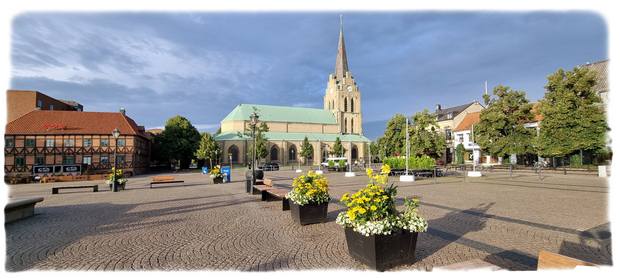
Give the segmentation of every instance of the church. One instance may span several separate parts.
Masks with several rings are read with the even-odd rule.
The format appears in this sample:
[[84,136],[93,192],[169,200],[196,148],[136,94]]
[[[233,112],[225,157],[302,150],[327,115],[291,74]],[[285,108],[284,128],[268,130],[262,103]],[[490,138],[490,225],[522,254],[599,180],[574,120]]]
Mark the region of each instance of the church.
[[307,159],[309,164],[319,164],[329,157],[335,141],[338,137],[346,151],[344,156],[354,163],[368,160],[366,156],[370,140],[363,136],[361,104],[361,93],[348,66],[342,22],[341,21],[335,70],[329,76],[323,100],[323,108],[309,108],[252,104],[239,104],[220,122],[220,132],[215,138],[222,151],[222,162],[226,164],[245,164],[252,160],[248,155],[252,138],[241,135],[250,122],[250,116],[255,110],[259,116],[259,122],[265,122],[270,130],[264,134],[268,141],[267,147],[268,153],[265,161],[283,164],[296,164],[304,161],[299,155],[304,138],[307,137],[313,148],[312,158]]

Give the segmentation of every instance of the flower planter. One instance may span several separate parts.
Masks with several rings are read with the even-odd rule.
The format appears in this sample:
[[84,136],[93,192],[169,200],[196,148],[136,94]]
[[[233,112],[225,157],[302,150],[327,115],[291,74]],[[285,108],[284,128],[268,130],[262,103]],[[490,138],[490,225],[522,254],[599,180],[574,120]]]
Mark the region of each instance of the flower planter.
[[223,177],[217,177],[213,178],[214,185],[215,184],[222,184],[223,182]]
[[301,225],[305,225],[309,224],[325,222],[327,214],[328,204],[329,203],[325,203],[317,205],[305,205],[301,206],[291,201],[289,202],[290,206],[291,216],[295,222]]
[[415,258],[414,254],[417,240],[418,233],[413,233],[408,231],[402,230],[393,233],[389,235],[377,235],[365,236],[355,231],[351,228],[345,228],[345,234],[349,255],[353,258],[375,270],[382,271],[403,264],[409,264],[414,262]]

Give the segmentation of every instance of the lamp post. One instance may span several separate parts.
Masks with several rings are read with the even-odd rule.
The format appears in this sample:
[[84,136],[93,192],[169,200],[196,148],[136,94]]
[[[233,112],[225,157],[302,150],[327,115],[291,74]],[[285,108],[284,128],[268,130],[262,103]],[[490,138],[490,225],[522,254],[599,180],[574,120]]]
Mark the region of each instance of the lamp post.
[[403,182],[412,182],[415,180],[414,176],[409,174],[409,165],[410,147],[409,138],[408,125],[409,119],[410,118],[406,117],[405,133],[406,143],[405,141],[406,147],[405,145],[406,161],[406,168],[405,175],[401,175],[400,177],[400,181]]
[[[251,165],[252,169],[251,179],[251,185],[254,185],[256,181],[255,173],[256,153],[256,126],[258,122],[259,117],[257,113],[254,111],[250,116],[250,121],[252,128],[253,147],[252,150],[252,161]],[[251,192],[251,188],[247,190],[249,191],[247,192]]]
[[120,130],[117,128],[115,128],[112,132],[115,142],[114,154],[114,158],[113,177],[113,192],[118,192],[118,186],[116,178],[117,166],[117,147],[118,139],[120,135]]

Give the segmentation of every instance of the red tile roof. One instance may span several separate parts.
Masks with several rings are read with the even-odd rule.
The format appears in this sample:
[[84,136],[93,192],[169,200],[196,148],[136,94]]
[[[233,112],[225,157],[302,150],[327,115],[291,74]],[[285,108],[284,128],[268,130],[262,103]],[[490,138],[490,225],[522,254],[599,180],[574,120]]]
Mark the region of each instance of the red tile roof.
[[111,134],[114,129],[118,128],[122,135],[136,135],[146,137],[144,133],[132,119],[119,112],[93,112],[34,110],[7,124],[5,134],[10,135],[47,135],[70,134]]
[[475,112],[471,113],[468,113],[458,125],[455,129],[454,132],[464,131],[469,130],[471,130],[472,126],[477,123],[480,122],[480,112]]

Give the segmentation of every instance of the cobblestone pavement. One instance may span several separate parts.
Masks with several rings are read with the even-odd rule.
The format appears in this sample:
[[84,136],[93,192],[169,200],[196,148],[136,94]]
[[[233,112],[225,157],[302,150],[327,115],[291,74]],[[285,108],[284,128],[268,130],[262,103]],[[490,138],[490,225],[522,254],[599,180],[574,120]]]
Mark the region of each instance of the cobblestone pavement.
[[[343,229],[334,222],[336,215],[344,208],[337,202],[342,193],[355,191],[365,185],[367,179],[360,173],[355,178],[345,178],[343,173],[327,173],[333,200],[329,206],[328,223],[300,226],[293,223],[289,211],[281,211],[279,202],[261,202],[259,196],[246,194],[241,172],[233,172],[233,183],[213,185],[209,177],[198,174],[178,174],[186,186],[162,185],[148,189],[149,176],[131,178],[125,191],[115,193],[104,189],[98,193],[76,190],[50,196],[52,184],[10,185],[10,197],[44,196],[45,200],[36,206],[36,216],[5,225],[7,241],[6,269],[10,271],[35,270],[242,270],[247,271],[317,269],[366,269],[348,255]],[[510,177],[504,173],[492,173],[482,178],[445,177],[436,179],[421,179],[411,183],[398,183],[398,197],[422,196],[421,212],[429,221],[429,230],[418,237],[416,264],[394,268],[410,270],[431,270],[435,267],[477,259],[511,270],[535,270],[539,250],[546,250],[604,265],[611,265],[611,237],[607,212],[608,188],[606,179],[590,176],[546,175],[542,181],[534,174],[520,173]],[[294,171],[266,172],[278,185],[290,187]]]

